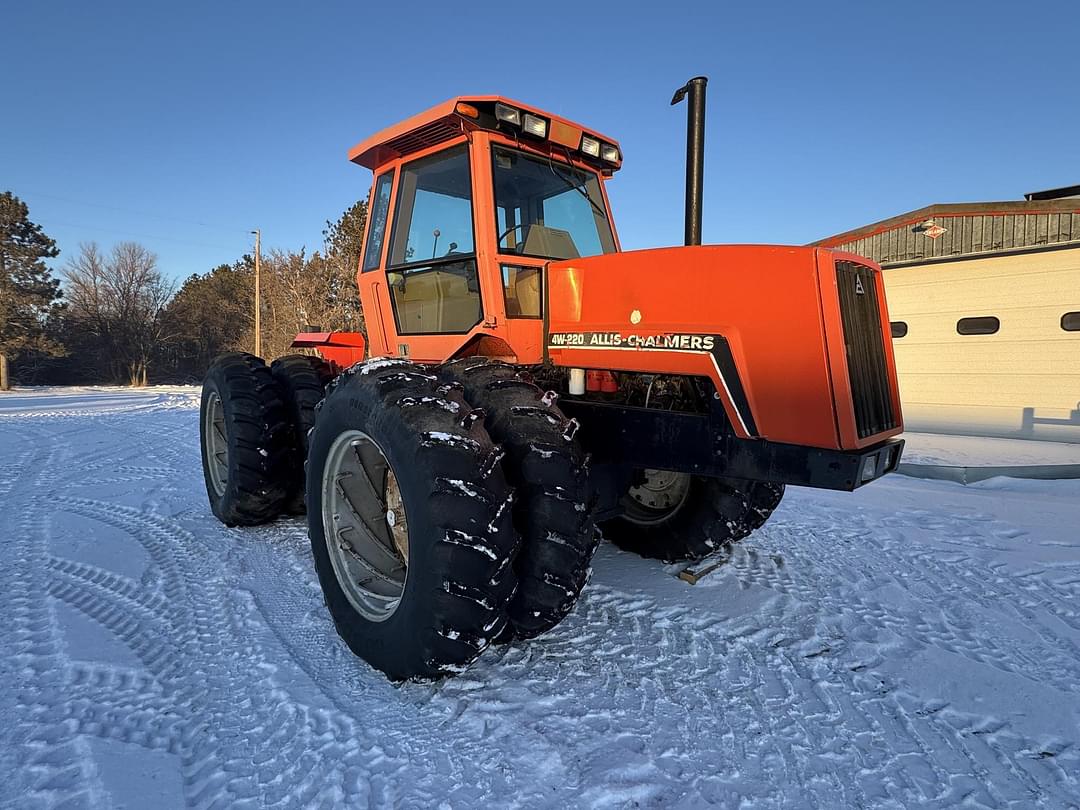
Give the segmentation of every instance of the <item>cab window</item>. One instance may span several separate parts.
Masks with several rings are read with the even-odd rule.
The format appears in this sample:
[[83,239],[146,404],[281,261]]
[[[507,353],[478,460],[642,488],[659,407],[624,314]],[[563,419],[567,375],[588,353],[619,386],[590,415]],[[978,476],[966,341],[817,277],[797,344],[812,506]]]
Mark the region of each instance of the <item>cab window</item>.
[[483,312],[475,254],[472,212],[470,169],[466,145],[462,145],[410,163],[401,168],[388,263],[387,281],[398,335],[465,334],[480,323]]
[[402,169],[394,220],[389,266],[434,261],[445,258],[457,258],[474,253],[474,245],[469,164],[467,146],[463,145],[408,164]]
[[493,151],[493,171],[499,253],[566,259],[615,252],[614,240],[596,173],[583,171],[560,161],[530,155],[514,150],[495,147]]
[[390,171],[379,177],[371,203],[370,210],[371,223],[369,229],[364,254],[363,270],[368,271],[378,268],[381,260],[388,211],[394,173]]

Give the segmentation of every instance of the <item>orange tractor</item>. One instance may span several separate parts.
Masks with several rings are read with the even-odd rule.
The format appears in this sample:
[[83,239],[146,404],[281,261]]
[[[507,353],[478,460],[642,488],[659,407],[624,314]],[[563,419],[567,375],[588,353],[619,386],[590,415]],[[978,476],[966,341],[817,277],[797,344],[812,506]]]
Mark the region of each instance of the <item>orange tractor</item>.
[[810,247],[700,245],[705,79],[698,77],[677,92],[673,105],[689,95],[686,247],[621,252],[604,185],[623,164],[618,142],[581,125],[500,96],[455,98],[368,138],[350,151],[350,160],[375,172],[357,280],[369,335],[303,332],[292,345],[320,354],[287,356],[268,365],[250,354],[229,354],[216,360],[204,383],[201,420],[204,473],[212,510],[227,525],[252,525],[306,510],[314,561],[330,615],[350,649],[393,678],[430,677],[460,670],[493,641],[531,638],[553,627],[571,610],[587,580],[599,533],[620,547],[663,560],[696,559],[722,550],[763,524],[780,502],[786,484],[850,491],[895,469],[902,450],[900,408],[881,269],[859,256]]

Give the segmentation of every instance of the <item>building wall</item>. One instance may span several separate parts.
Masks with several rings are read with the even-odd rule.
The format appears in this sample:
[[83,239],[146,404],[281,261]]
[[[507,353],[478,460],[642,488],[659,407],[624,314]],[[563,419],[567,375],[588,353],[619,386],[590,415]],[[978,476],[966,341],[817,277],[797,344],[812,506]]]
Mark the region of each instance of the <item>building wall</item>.
[[[1066,332],[1060,327],[1063,313],[1080,311],[1080,248],[1072,248],[942,262],[885,269],[885,277],[890,319],[908,323],[907,336],[893,339],[907,429],[1026,437],[1080,442],[1080,332]],[[1000,331],[991,335],[958,335],[956,326],[959,318],[991,315],[1000,318]]]

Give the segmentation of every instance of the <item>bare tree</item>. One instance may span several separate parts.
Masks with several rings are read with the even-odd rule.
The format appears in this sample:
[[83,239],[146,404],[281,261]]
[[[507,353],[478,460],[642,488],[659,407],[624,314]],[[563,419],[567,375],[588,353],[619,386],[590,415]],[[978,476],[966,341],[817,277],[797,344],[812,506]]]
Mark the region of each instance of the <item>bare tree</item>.
[[158,357],[157,374],[164,372],[174,379],[187,380],[200,379],[216,356],[226,351],[249,350],[252,326],[253,272],[246,257],[231,265],[220,265],[207,273],[189,277],[170,300],[163,314],[164,334]]
[[[264,255],[262,262],[262,334],[263,350],[268,358],[290,353],[289,344],[298,332],[310,326],[317,326],[330,331],[362,331],[363,324],[356,281],[356,266],[350,267],[338,257],[332,258],[317,252],[308,257],[303,250],[286,252],[274,249]],[[250,332],[245,338],[244,347],[251,347]]]
[[164,333],[163,310],[172,294],[173,286],[158,269],[156,256],[138,243],[124,242],[116,245],[106,258],[95,243],[82,244],[77,256],[69,260],[65,270],[65,287],[69,317],[92,351],[96,347],[98,361],[113,381],[138,386],[147,385],[150,362]]

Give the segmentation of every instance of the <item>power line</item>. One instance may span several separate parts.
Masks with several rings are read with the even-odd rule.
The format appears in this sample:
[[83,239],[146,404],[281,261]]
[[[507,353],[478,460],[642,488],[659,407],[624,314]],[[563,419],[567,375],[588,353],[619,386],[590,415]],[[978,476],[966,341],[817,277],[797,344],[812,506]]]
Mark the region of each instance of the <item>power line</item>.
[[142,239],[165,241],[194,246],[204,247],[229,251],[237,251],[237,246],[228,246],[199,242],[172,237],[156,235],[142,234],[129,231],[83,225],[55,220],[50,218],[49,222],[53,224],[76,229],[108,233]]
[[33,189],[22,189],[23,193],[84,206],[132,214],[213,229],[225,233],[247,233],[247,229],[227,227],[198,221],[179,218],[169,215],[152,213],[144,210],[133,209],[90,202],[38,191]]

